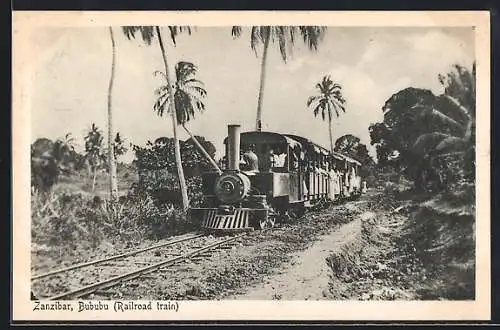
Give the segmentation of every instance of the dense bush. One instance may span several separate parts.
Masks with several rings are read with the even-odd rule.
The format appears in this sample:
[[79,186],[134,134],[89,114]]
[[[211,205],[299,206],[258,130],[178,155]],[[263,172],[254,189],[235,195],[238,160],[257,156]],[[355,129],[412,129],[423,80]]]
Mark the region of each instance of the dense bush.
[[404,89],[394,94],[387,100],[382,108],[384,118],[382,122],[372,124],[369,128],[371,143],[377,150],[378,165],[384,167],[391,167],[396,169],[408,179],[412,180],[418,190],[438,192],[445,190],[453,190],[455,185],[459,185],[463,182],[474,182],[475,162],[475,62],[470,70],[462,65],[453,65],[453,69],[445,75],[439,75],[439,82],[445,89],[443,94],[435,95],[430,90],[410,87]]
[[132,195],[122,199],[112,207],[109,202],[98,197],[91,198],[80,194],[55,194],[43,195],[35,192],[32,196],[32,224],[31,229],[33,243],[41,245],[58,246],[63,250],[68,251],[80,247],[96,248],[101,242],[128,242],[139,241],[147,238],[156,239],[192,230],[191,224],[187,222],[184,213],[175,208],[170,204],[155,203],[152,197],[146,194]]

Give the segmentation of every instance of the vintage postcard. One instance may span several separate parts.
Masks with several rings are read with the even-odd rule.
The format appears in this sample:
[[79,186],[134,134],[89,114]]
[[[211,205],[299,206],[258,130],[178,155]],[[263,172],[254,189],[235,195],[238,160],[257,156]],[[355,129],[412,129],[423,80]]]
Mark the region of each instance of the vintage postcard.
[[12,320],[118,320],[306,320],[488,320],[490,316],[490,21],[489,12],[13,12],[13,250]]

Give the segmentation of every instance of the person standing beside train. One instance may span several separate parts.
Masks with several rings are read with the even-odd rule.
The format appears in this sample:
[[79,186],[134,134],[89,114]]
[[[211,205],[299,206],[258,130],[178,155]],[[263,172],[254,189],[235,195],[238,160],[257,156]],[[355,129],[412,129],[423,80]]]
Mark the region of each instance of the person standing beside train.
[[335,200],[335,172],[333,166],[333,164],[327,163],[328,186],[328,196],[331,201]]
[[342,184],[343,193],[344,197],[350,197],[349,186],[349,169],[347,168],[342,175],[343,186]]

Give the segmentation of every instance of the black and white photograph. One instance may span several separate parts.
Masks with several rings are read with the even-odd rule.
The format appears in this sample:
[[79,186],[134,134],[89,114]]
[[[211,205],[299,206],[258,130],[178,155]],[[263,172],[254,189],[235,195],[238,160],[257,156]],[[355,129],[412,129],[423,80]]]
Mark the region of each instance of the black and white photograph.
[[[210,309],[217,309],[216,318],[280,318],[280,314],[326,319],[347,316],[344,304],[411,303],[436,303],[420,309],[418,318],[489,318],[489,129],[489,15],[484,13],[396,14],[323,14],[280,15],[220,13],[221,19],[195,16],[129,13],[113,16],[107,22],[104,15],[19,13],[13,36],[20,41],[12,59],[20,74],[13,75],[18,126],[14,126],[14,160],[21,164],[14,171],[14,207],[27,209],[15,217],[13,253],[23,259],[14,259],[14,300],[34,318],[107,318],[135,318],[149,311],[168,319],[199,313],[206,319]],[[353,308],[349,317],[412,318],[410,309],[381,304],[392,307],[362,313]],[[214,304],[208,309],[190,307],[189,302]],[[284,313],[287,302],[302,303]],[[216,305],[239,306],[222,312]]]

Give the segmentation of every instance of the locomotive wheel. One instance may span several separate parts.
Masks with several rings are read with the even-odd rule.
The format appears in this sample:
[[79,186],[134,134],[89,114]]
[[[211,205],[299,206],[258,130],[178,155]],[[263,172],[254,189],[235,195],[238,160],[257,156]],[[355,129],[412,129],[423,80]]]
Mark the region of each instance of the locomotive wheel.
[[295,221],[297,220],[304,215],[306,210],[305,209],[304,205],[303,204],[301,205],[297,205],[291,208],[289,212],[288,212],[293,220]]
[[290,212],[285,212],[285,213],[281,215],[281,221],[285,222],[283,223],[288,223],[292,221],[292,218],[290,214],[288,213]]
[[259,228],[262,230],[270,228],[273,228],[275,224],[275,216],[271,214],[267,216],[267,217],[259,219]]

